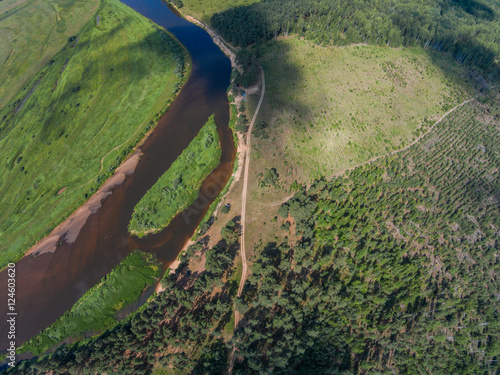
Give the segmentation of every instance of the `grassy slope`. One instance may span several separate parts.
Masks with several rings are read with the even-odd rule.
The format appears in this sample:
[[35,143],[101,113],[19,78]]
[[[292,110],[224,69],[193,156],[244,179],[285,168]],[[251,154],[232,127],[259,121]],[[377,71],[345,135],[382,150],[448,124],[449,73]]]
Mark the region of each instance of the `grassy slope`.
[[[172,41],[170,36],[153,28],[152,23],[116,0],[103,0],[97,14],[101,16],[98,27],[94,18],[86,24],[75,40],[64,47],[0,113],[0,166],[2,181],[0,185],[0,210],[3,214],[0,220],[0,265],[20,256],[27,248],[46,234],[84,201],[105,179],[144,134],[157,114],[162,111],[173,96],[181,79],[174,74],[175,60],[163,38]],[[68,188],[61,196],[56,194],[63,186]],[[173,46],[182,51],[177,42]]]
[[210,23],[210,19],[213,14],[219,12],[232,8],[239,6],[246,6],[261,0],[213,0],[209,1],[203,0],[182,0],[184,5],[182,11],[194,17],[207,23]]
[[[267,44],[264,56],[264,67],[268,78],[267,93],[268,112],[264,115],[278,135],[284,130],[283,144],[286,158],[299,167],[305,179],[336,173],[368,159],[402,147],[413,139],[421,126],[426,125],[424,119],[435,120],[467,96],[461,85],[448,85],[453,79],[458,79],[457,70],[446,58],[435,55],[436,64],[423,49],[396,49],[359,45],[342,48],[322,48],[294,37]],[[444,75],[439,65],[443,66],[455,74]]]
[[0,109],[4,107],[8,102],[28,81],[41,68],[50,60],[57,51],[63,47],[69,37],[78,32],[81,28],[92,16],[98,4],[98,0],[57,0],[53,1],[35,0],[2,0],[0,4],[0,49]]
[[198,195],[198,191],[203,181],[220,162],[221,149],[214,116],[211,116],[195,138],[172,165],[142,198],[135,208],[129,226],[129,232],[141,236],[151,232],[156,232],[167,226],[174,216],[192,204]]
[[154,256],[140,251],[135,251],[114,268],[112,272],[103,278],[100,283],[87,291],[75,304],[70,310],[63,315],[53,324],[21,347],[21,351],[29,351],[37,355],[51,348],[65,339],[79,337],[91,331],[102,331],[112,326],[116,321],[115,315],[118,311],[137,300],[145,288],[153,284],[161,275],[161,264],[157,262]]
[[[263,63],[266,74],[266,97],[259,118],[268,123],[267,134],[269,139],[254,139],[250,174],[249,199],[249,233],[263,233],[265,242],[273,239],[275,229],[267,219],[273,217],[281,200],[290,194],[287,187],[295,180],[307,184],[314,177],[334,175],[365,161],[406,145],[430,124],[457,103],[472,95],[466,84],[463,70],[445,56],[435,54],[431,56],[419,48],[395,49],[361,45],[337,48],[326,48],[315,46],[310,42],[291,37],[267,43],[263,49]],[[258,174],[274,166],[280,175],[282,189],[258,187]],[[256,94],[249,103],[250,113],[260,94]]]

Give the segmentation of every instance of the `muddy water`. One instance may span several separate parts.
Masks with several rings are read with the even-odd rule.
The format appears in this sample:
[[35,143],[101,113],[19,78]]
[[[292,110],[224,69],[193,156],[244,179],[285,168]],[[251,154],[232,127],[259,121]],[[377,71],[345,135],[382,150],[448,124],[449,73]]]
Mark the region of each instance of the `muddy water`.
[[[228,127],[229,109],[226,92],[229,82],[231,69],[229,60],[212,41],[205,31],[179,17],[159,0],[123,0],[125,4],[169,30],[188,48],[193,62],[191,75],[168,112],[161,120],[152,134],[141,148],[142,155],[134,173],[127,176],[125,180],[111,189],[112,193],[102,200],[100,208],[85,221],[73,243],[68,243],[63,235],[54,252],[47,252],[34,257],[26,256],[16,264],[17,281],[16,292],[16,345],[19,345],[51,324],[66,311],[90,288],[95,284],[134,249],[142,249],[156,253],[165,266],[174,260],[203,217],[209,205],[227,182],[232,170],[235,152],[232,134]],[[127,226],[134,207],[140,199],[188,145],[209,117],[214,112],[222,146],[221,163],[203,183],[197,201],[183,213],[179,214],[164,231],[141,240],[127,235]],[[7,274],[3,271],[0,275],[0,313],[4,314],[0,321],[0,351],[7,348]]]

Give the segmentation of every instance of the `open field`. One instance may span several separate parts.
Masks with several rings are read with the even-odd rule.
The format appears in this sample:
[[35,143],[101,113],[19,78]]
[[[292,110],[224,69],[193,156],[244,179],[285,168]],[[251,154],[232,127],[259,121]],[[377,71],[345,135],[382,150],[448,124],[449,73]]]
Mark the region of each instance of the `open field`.
[[[266,73],[266,97],[258,119],[268,124],[257,139],[254,134],[249,186],[247,228],[253,241],[246,245],[251,249],[258,236],[263,242],[274,241],[278,226],[273,219],[281,201],[291,194],[290,189],[294,181],[306,185],[314,178],[322,176],[331,177],[370,159],[403,147],[420,135],[451,107],[473,96],[465,71],[445,55],[429,53],[419,48],[387,48],[364,45],[334,48],[324,48],[294,37],[288,37],[269,42],[261,46],[263,66]],[[264,176],[271,168],[275,168],[279,176],[275,186],[265,184]],[[259,94],[249,97],[248,112],[253,113]]]
[[467,98],[469,94],[461,69],[446,57],[437,54],[429,56],[428,52],[417,48],[386,48],[364,45],[335,48],[318,47],[307,41],[294,38],[286,38],[263,45],[263,65],[268,77],[267,109],[261,118],[269,124],[271,143],[274,136],[280,134],[283,157],[297,168],[306,180],[324,175],[329,176],[368,159],[402,147],[417,136],[449,109]]
[[261,0],[209,0],[211,1],[203,0],[182,0],[183,6],[182,11],[210,25],[210,20],[213,14],[219,12],[232,8],[249,5],[257,2]]
[[143,136],[169,104],[186,76],[187,56],[185,51],[173,37],[116,0],[103,0],[97,12],[99,25],[94,17],[9,103],[0,113],[0,172],[2,179],[0,186],[0,266],[20,257],[28,248],[45,235],[87,199],[106,179]]
[[90,332],[98,332],[109,328],[117,322],[116,313],[137,300],[145,289],[155,283],[161,275],[161,265],[152,254],[136,251],[128,256],[95,286],[87,291],[75,304],[71,309],[59,318],[56,322],[39,334],[21,346],[20,352],[28,351],[38,355],[51,348],[64,340],[71,338],[78,338]]
[[0,4],[0,62],[0,110],[4,107],[15,94],[67,43],[67,39],[76,34],[93,15],[99,2],[98,0],[56,0],[52,1],[38,0],[2,0]]
[[220,164],[221,148],[218,133],[213,114],[189,145],[152,187],[141,199],[134,209],[129,226],[129,232],[140,237],[150,233],[155,233],[165,228],[176,215],[195,201],[203,180]]

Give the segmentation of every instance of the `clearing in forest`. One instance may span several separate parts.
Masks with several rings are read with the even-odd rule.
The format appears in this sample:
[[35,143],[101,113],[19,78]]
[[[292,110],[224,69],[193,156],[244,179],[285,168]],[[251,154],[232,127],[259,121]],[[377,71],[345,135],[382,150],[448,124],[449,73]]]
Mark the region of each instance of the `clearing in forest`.
[[264,157],[268,159],[267,144],[277,144],[281,146],[278,155],[289,163],[287,169],[297,168],[304,181],[323,175],[329,176],[372,158],[403,147],[421,134],[449,109],[466,99],[469,95],[461,68],[444,55],[432,54],[421,48],[391,48],[363,45],[333,48],[320,47],[310,42],[291,37],[269,42],[263,46],[263,65],[268,77],[268,90],[262,119],[268,123],[270,132],[269,142],[262,142]]
[[[272,220],[281,201],[290,195],[290,187],[294,181],[308,184],[315,178],[332,176],[361,163],[405,146],[422,134],[449,109],[473,96],[464,69],[445,54],[432,53],[421,48],[393,48],[364,45],[325,48],[295,37],[275,39],[260,46],[261,59],[266,75],[266,97],[253,134],[253,147],[250,173],[247,227],[249,237],[258,240],[257,232],[263,241],[273,241],[277,228]],[[250,114],[256,105],[259,95],[253,95],[249,101]]]

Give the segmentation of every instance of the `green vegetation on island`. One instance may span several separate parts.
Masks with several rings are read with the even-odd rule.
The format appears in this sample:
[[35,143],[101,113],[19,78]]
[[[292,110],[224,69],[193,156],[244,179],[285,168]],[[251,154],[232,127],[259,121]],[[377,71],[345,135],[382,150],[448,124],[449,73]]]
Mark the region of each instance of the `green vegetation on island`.
[[28,248],[46,235],[94,193],[153,125],[173,99],[186,77],[189,65],[187,52],[174,37],[117,0],[102,0],[91,20],[67,40],[66,44],[0,111],[0,173],[2,180],[0,187],[0,268],[10,261],[19,259]]
[[90,333],[97,333],[113,326],[117,321],[117,313],[137,301],[146,288],[153,285],[161,277],[162,265],[156,259],[154,255],[139,251],[135,251],[128,256],[95,286],[90,289],[76,302],[74,306],[54,323],[39,334],[25,343],[18,349],[18,353],[27,351],[39,355],[58,344],[67,339],[77,339]]
[[[70,372],[142,373],[168,371],[197,374],[226,373],[234,346],[237,354],[232,374],[309,374],[396,373],[427,374],[471,373],[497,374],[500,351],[498,293],[500,279],[496,273],[500,263],[497,254],[500,211],[497,194],[499,188],[498,167],[500,160],[496,141],[500,135],[500,93],[495,92],[491,97],[468,103],[456,110],[426,135],[419,143],[396,155],[389,156],[330,180],[317,179],[308,190],[302,189],[279,208],[280,233],[285,240],[261,244],[241,298],[235,298],[234,257],[238,245],[239,229],[232,220],[222,231],[222,242],[209,249],[199,242],[188,248],[176,273],[165,278],[166,291],[158,296],[143,310],[98,338],[72,347],[62,346],[53,353],[21,364],[12,373],[35,374],[39,371]],[[228,340],[224,332],[232,318],[232,302],[243,317],[232,338]],[[206,270],[190,276],[189,266],[202,261]]]
[[131,233],[140,237],[150,233],[155,233],[166,227],[175,216],[195,201],[202,183],[207,176],[216,168],[220,161],[221,153],[221,148],[214,116],[212,115],[196,136],[178,158],[174,161],[170,167],[141,199],[134,209],[128,229]]

